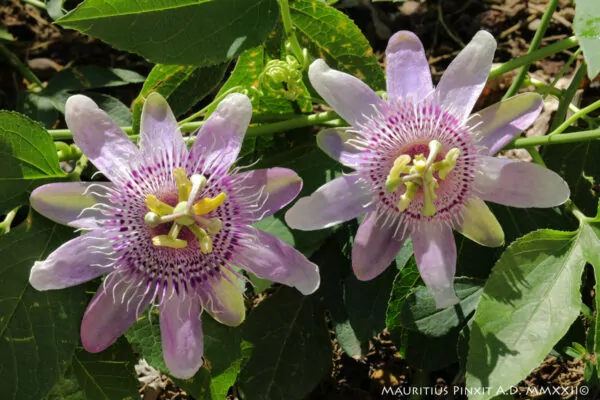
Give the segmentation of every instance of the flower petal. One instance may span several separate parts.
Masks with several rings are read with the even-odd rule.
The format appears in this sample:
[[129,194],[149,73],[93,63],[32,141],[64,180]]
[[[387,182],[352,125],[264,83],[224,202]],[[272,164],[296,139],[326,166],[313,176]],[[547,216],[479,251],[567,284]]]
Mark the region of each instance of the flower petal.
[[393,101],[402,98],[411,97],[415,99],[423,99],[432,92],[433,88],[432,79],[429,65],[424,50],[422,43],[414,33],[407,31],[399,31],[390,38],[386,50],[386,64],[387,86],[388,98]]
[[65,107],[65,117],[67,125],[73,135],[73,140],[82,151],[105,176],[112,180],[122,177],[129,169],[130,162],[138,158],[140,151],[135,145],[104,111],[99,108],[94,101],[84,95],[73,95],[67,101]]
[[200,300],[195,295],[166,296],[160,307],[160,327],[163,355],[166,365],[172,376],[181,379],[188,379],[195,375],[203,363],[203,337]]
[[250,227],[249,235],[255,239],[241,251],[233,256],[233,263],[242,268],[262,278],[297,288],[304,295],[310,294],[317,290],[320,283],[320,279],[318,267],[307,259],[304,255],[291,246],[272,235],[263,231]]
[[375,114],[375,109],[385,102],[367,85],[356,77],[330,68],[323,59],[317,59],[310,65],[308,74],[312,85],[322,98],[345,120],[353,126],[358,126],[366,121],[367,118]]
[[315,230],[327,228],[352,219],[364,214],[373,207],[372,202],[373,197],[371,191],[364,183],[360,182],[358,175],[349,175],[337,178],[322,186],[309,196],[301,198],[286,212],[285,219],[290,227],[301,230]]
[[112,264],[110,243],[93,232],[73,239],[63,244],[53,252],[43,261],[36,261],[30,272],[30,284],[37,290],[46,290],[61,289],[83,283],[113,271],[107,266]]
[[444,308],[457,304],[459,300],[455,293],[453,284],[456,268],[456,248],[452,229],[442,224],[438,225],[423,223],[412,232],[412,241],[416,263],[422,278],[435,300],[438,309]]
[[400,250],[407,237],[403,235],[404,229],[400,228],[395,224],[390,224],[384,225],[382,220],[377,221],[377,212],[373,211],[368,214],[362,222],[357,232],[352,250],[352,264],[355,275],[360,280],[366,281],[374,278],[383,272],[390,264],[394,259]]
[[247,207],[251,218],[255,219],[264,218],[276,212],[291,202],[298,194],[302,187],[302,180],[294,171],[284,168],[265,169],[253,170],[235,175],[236,186],[241,187],[236,192],[236,196],[242,198],[250,198],[255,199],[258,193],[262,195],[255,200],[256,207]]
[[476,102],[484,87],[491,69],[494,53],[496,49],[496,42],[493,36],[485,31],[479,31],[451,63],[442,77],[436,89],[440,105],[452,111],[456,117],[463,120],[467,118]]
[[346,166],[355,167],[359,165],[361,161],[361,156],[365,152],[356,145],[356,140],[360,138],[357,134],[349,130],[349,128],[334,128],[321,131],[317,136],[317,145],[326,153],[331,157]]
[[474,189],[476,194],[484,200],[509,206],[525,208],[530,207],[544,208],[558,206],[567,201],[570,195],[570,191],[566,182],[557,173],[538,165],[515,160],[498,158],[486,156],[479,156],[479,169],[480,173],[475,175]]
[[201,302],[202,308],[206,311],[216,320],[228,326],[239,326],[244,320],[246,311],[243,296],[244,286],[244,282],[226,268],[221,268],[220,273],[206,281],[201,283],[202,287],[198,293]]
[[156,92],[152,92],[147,98],[143,106],[140,125],[140,147],[145,156],[147,156],[157,153],[164,152],[170,156],[170,159],[183,157],[187,157],[187,148],[182,136],[176,119],[171,109],[163,96]]
[[101,203],[108,203],[107,196],[109,188],[113,186],[112,183],[72,182],[65,182],[61,183],[53,183],[41,186],[35,189],[32,193],[30,197],[31,206],[38,212],[48,218],[57,223],[83,229],[91,229],[100,226],[101,221],[107,218],[99,209],[93,208],[89,208],[96,204]]
[[251,119],[252,113],[252,106],[248,97],[238,93],[232,93],[224,98],[202,126],[199,131],[190,152],[190,162],[200,165],[199,160],[205,159],[205,165],[216,167],[223,171],[227,171],[236,160],[241,148],[242,141]]
[[94,353],[104,350],[118,339],[129,327],[135,323],[139,315],[145,310],[152,300],[152,290],[147,293],[145,285],[138,286],[138,281],[127,280],[126,273],[115,271],[107,277],[94,296],[83,317],[81,328],[81,338],[83,347],[89,352]]
[[494,215],[483,201],[474,196],[465,202],[463,213],[455,227],[455,229],[466,237],[484,246],[493,247],[498,247],[504,245],[504,231]]
[[524,93],[502,101],[480,111],[472,116],[467,123],[470,127],[475,127],[479,141],[478,145],[482,147],[481,152],[488,155],[492,155],[496,153],[504,147],[516,136],[528,128],[534,122],[541,112],[543,105],[542,97],[536,93]]

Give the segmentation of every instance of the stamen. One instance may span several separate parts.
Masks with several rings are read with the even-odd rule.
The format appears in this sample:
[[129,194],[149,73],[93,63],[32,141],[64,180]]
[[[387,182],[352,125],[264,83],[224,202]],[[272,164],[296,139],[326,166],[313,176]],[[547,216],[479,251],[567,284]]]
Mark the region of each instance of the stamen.
[[222,228],[222,224],[221,220],[217,218],[213,218],[209,219],[199,216],[196,216],[194,219],[200,224],[204,226],[211,235],[215,235],[219,233]]
[[212,252],[212,240],[205,230],[200,227],[196,225],[192,225],[188,227],[193,234],[198,238],[201,250],[203,254],[208,254]]
[[196,215],[202,215],[207,214],[213,211],[223,204],[227,198],[227,195],[222,192],[214,198],[207,198],[199,200],[193,207],[194,211]]
[[411,162],[411,156],[403,154],[395,159],[393,166],[389,173],[385,184],[388,191],[393,192],[403,183],[400,178],[400,174],[405,174],[410,172],[410,167],[406,166]]
[[168,247],[177,249],[181,249],[187,247],[187,241],[175,238],[168,235],[159,235],[152,238],[153,245],[160,247]]
[[406,189],[405,193],[401,196],[398,203],[398,207],[400,212],[404,211],[412,201],[420,184],[412,182],[405,183]]
[[173,207],[159,200],[155,195],[150,194],[145,197],[145,203],[149,210],[160,216],[168,215],[173,213]]
[[187,176],[186,170],[183,168],[178,168],[173,171],[173,173],[178,189],[178,196],[179,202],[186,201],[188,200],[190,192],[192,188],[192,184]]
[[434,171],[438,171],[438,174],[441,179],[445,179],[446,175],[456,166],[456,162],[460,154],[460,150],[457,148],[452,148],[446,155],[445,159],[441,161],[434,164]]

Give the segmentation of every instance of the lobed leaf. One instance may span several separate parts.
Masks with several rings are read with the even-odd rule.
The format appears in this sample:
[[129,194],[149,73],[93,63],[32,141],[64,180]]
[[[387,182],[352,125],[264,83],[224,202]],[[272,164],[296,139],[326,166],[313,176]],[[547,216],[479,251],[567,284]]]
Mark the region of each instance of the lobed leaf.
[[218,64],[236,57],[243,51],[261,44],[275,25],[279,16],[276,0],[170,0],[159,2],[144,2],[109,0],[86,0],[68,14],[56,21],[62,27],[74,29],[102,40],[121,50],[126,50],[140,55],[155,63],[204,66]]
[[64,179],[66,175],[59,166],[57,153],[52,139],[45,129],[37,123],[26,117],[17,113],[8,111],[0,111],[0,192],[5,194],[0,199],[0,214],[6,213],[14,207],[28,203],[31,191],[41,185],[54,181]]
[[79,342],[79,325],[88,300],[84,290],[80,287],[76,287],[54,291],[37,291],[29,285],[29,271],[35,261],[45,259],[55,248],[72,238],[73,232],[71,228],[60,226],[34,213],[27,221],[14,229],[8,234],[0,236],[0,253],[4,259],[0,266],[0,278],[2,285],[0,296],[0,365],[0,399],[39,399],[44,397],[63,376],[71,362],[76,346]]

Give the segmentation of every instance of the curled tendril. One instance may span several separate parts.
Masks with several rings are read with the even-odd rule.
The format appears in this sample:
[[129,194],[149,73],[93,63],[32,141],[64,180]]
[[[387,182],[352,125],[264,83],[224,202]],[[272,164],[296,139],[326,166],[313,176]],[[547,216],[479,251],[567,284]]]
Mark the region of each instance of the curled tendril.
[[[291,56],[286,56],[285,60],[272,60],[268,62],[263,71],[259,77],[259,86],[261,89],[265,88],[277,92],[281,92],[282,96],[289,101],[296,101],[303,91],[301,83],[302,81],[302,70],[305,68],[299,63],[297,59]],[[280,85],[284,86],[281,89]]]

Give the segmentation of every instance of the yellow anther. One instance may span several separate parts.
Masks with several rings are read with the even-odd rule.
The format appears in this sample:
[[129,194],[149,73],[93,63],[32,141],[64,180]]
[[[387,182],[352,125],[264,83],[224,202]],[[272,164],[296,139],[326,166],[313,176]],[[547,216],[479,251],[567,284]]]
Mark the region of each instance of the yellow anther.
[[181,249],[187,247],[187,241],[175,238],[168,235],[159,235],[152,238],[153,245],[160,247],[168,247],[177,249]]
[[429,154],[427,160],[427,165],[428,167],[432,165],[434,163],[437,156],[441,150],[442,146],[440,142],[436,140],[431,140],[428,145],[429,149]]
[[160,216],[168,215],[173,213],[173,207],[159,200],[155,195],[150,194],[145,197],[145,203],[149,210],[156,214]]
[[393,166],[388,175],[386,181],[385,185],[388,191],[392,192],[396,190],[402,183],[400,176],[401,174],[405,174],[410,171],[410,167],[406,167],[411,161],[411,156],[404,154],[396,158],[394,162]]
[[186,201],[188,200],[190,192],[192,188],[192,182],[188,179],[186,171],[184,168],[178,168],[173,171],[173,173],[178,189],[178,194],[179,202]]
[[457,148],[453,148],[446,154],[445,159],[434,164],[433,169],[438,172],[440,179],[445,179],[447,175],[456,165],[457,160],[460,154],[460,150]]
[[219,218],[213,218],[209,219],[201,217],[196,217],[197,222],[204,226],[209,234],[214,235],[218,234],[222,228],[223,224]]
[[227,195],[222,192],[214,198],[206,198],[199,200],[195,205],[194,203],[193,209],[196,215],[203,215],[209,213],[213,211],[223,204],[227,198]]
[[192,225],[188,227],[193,234],[198,238],[200,247],[203,254],[208,254],[212,252],[212,240],[204,229],[196,225]]
[[414,182],[405,182],[406,190],[404,194],[400,198],[397,205],[400,212],[404,211],[409,205],[412,201],[417,191],[419,184]]

